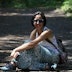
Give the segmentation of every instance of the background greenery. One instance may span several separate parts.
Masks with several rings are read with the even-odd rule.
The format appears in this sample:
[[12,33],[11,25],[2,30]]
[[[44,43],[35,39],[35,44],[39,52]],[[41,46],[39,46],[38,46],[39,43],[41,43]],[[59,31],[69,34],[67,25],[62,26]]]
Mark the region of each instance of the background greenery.
[[41,7],[54,8],[61,8],[65,13],[70,12],[72,12],[72,0],[0,0],[0,7],[3,8],[21,8],[19,9],[24,8],[30,8]]

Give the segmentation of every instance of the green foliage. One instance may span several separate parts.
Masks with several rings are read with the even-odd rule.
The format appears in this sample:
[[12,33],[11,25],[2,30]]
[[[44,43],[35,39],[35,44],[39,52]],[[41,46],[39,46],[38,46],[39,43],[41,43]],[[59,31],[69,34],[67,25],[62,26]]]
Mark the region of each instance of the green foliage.
[[0,7],[6,8],[4,7],[10,7],[11,5],[11,0],[6,0],[8,1],[4,0],[0,0]]
[[12,7],[15,8],[21,8],[25,7],[24,1],[23,3],[22,0],[13,0],[12,3],[13,3]]
[[36,7],[56,7],[61,5],[63,1],[64,0],[0,0],[0,7],[7,8],[5,7],[9,8],[7,7],[14,8],[30,8],[33,7],[31,8]]
[[60,6],[62,4],[62,0],[28,0],[28,7],[53,7]]
[[72,0],[65,0],[63,3],[62,7],[61,8],[65,13],[70,12],[72,12]]

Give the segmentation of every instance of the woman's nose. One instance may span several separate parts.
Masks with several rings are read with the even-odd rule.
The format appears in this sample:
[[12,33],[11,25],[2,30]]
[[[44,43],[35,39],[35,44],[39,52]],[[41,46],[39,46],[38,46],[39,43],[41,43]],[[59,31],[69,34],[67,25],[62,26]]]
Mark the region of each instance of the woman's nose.
[[39,21],[37,21],[37,24],[39,24]]

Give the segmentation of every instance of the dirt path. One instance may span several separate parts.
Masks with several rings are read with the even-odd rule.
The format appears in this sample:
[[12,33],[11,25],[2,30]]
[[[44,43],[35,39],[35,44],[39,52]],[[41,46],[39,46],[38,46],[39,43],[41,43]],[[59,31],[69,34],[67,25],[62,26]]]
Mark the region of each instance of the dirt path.
[[[34,12],[38,10],[40,10],[44,12],[45,12],[45,14],[47,18],[48,26],[54,30],[58,36],[60,36],[63,40],[63,42],[65,46],[68,53],[68,58],[70,61],[70,68],[72,68],[72,23],[71,18],[66,18],[67,16],[62,13],[64,12],[62,12],[57,9],[58,10],[52,9],[54,10],[42,9],[28,9],[30,10],[26,9],[27,10],[23,9],[19,10],[20,9],[0,9],[0,66],[4,65],[6,63],[5,58],[11,53],[12,49],[13,49],[18,46],[22,44],[24,40],[29,38],[29,35],[28,35],[31,30],[30,31],[31,26],[30,23],[30,19]],[[72,72],[68,70],[64,71],[61,72]],[[27,25],[28,24],[30,25]]]

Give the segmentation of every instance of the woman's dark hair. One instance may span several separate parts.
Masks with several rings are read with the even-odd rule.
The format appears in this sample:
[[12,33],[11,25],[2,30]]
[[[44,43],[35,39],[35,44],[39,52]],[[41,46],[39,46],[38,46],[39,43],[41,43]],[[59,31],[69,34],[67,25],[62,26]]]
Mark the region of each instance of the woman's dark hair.
[[41,16],[44,21],[44,27],[46,24],[46,18],[43,12],[39,11],[35,12],[35,13],[32,18],[31,21],[32,26],[34,26],[33,21],[36,15],[41,15]]

